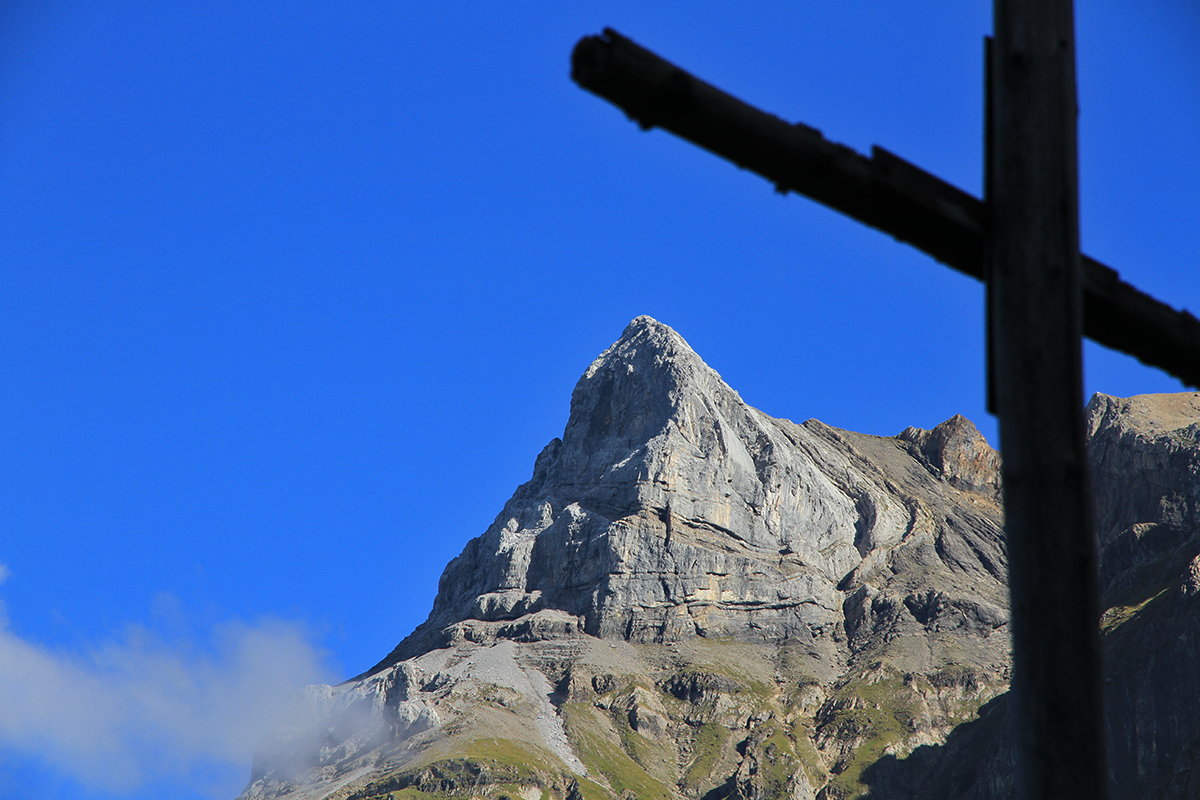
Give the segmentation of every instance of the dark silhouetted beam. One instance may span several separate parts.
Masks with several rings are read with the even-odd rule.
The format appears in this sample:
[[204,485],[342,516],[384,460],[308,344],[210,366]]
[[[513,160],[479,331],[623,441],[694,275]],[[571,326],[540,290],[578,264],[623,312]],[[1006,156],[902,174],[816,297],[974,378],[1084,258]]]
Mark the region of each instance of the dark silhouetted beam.
[[[780,193],[795,191],[915,246],[950,267],[982,280],[987,207],[977,198],[877,146],[869,158],[845,146],[828,141],[814,127],[790,123],[755,108],[693,76],[608,28],[601,35],[583,38],[572,53],[572,78],[582,87],[615,104],[644,129],[661,127],[771,181]],[[1188,312],[1176,310],[1122,281],[1117,272],[1083,255],[1084,334],[1096,342],[1131,355],[1180,379],[1186,384],[1200,388],[1200,322]]]
[[987,171],[987,197],[991,218],[987,239],[989,320],[996,408],[999,419],[1013,647],[1011,709],[1018,798],[1025,800],[1105,800],[1108,788],[1103,724],[1097,564],[1082,396],[1083,272],[1079,248],[1075,60],[1072,0],[994,0],[994,40],[990,48]]

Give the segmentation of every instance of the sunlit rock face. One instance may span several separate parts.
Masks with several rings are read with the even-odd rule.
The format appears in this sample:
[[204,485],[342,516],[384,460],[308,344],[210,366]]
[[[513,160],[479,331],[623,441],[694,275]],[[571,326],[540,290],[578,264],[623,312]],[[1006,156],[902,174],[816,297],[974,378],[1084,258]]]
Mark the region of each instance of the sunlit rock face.
[[[587,369],[573,392],[570,418],[562,438],[552,441],[537,459],[532,480],[520,487],[489,529],[446,568],[430,619],[390,657],[389,663],[453,639],[478,623],[501,623],[549,608],[574,617],[585,634],[641,642],[671,642],[696,636],[768,643],[805,642],[833,663],[852,654],[844,643],[846,603],[853,605],[853,634],[861,639],[925,627],[953,628],[984,638],[1005,625],[1004,554],[997,507],[998,457],[968,421],[958,416],[931,432],[910,429],[896,439],[861,436],[811,421],[800,425],[768,416],[747,405],[671,328],[641,316]],[[898,584],[890,565],[899,558],[910,568]],[[861,599],[869,595],[874,605],[863,611]]]
[[[1013,789],[1007,710],[1009,647],[1005,551],[1001,515],[1000,458],[965,417],[885,438],[774,418],[750,407],[669,327],[641,316],[584,372],[573,394],[564,436],[551,442],[491,526],[446,567],[430,617],[374,668],[339,687],[310,687],[307,720],[263,743],[245,799],[477,797],[570,798],[850,798],[869,791],[875,800],[1008,797]],[[1098,395],[1087,408],[1103,574],[1111,767],[1115,797],[1192,797],[1200,760],[1200,704],[1189,687],[1199,686],[1200,518],[1200,394],[1117,399]]]
[[451,793],[564,798],[646,796],[836,797],[862,786],[863,769],[888,746],[896,753],[942,740],[962,716],[1006,688],[1008,637],[999,495],[999,458],[968,420],[957,416],[930,431],[910,427],[895,438],[855,434],[812,420],[799,425],[752,409],[670,327],[641,316],[587,368],[573,392],[567,429],[538,456],[530,481],[518,488],[491,526],[446,567],[430,617],[375,668],[342,686],[309,689],[310,723],[282,732],[260,750],[245,798],[385,797],[394,792]]

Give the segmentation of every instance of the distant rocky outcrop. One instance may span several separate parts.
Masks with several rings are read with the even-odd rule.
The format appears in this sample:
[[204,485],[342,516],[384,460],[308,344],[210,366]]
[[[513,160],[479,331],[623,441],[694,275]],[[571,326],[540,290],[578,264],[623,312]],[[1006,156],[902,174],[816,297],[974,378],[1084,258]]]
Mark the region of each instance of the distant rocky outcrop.
[[[1200,392],[1117,398],[1097,393],[1087,405],[1088,447],[1096,505],[1096,528],[1100,553],[1105,709],[1111,794],[1112,800],[1189,800],[1200,796],[1200,608]],[[865,780],[872,788],[871,797],[889,800],[960,798],[967,800],[999,800],[1012,796],[1013,759],[1008,743],[1008,695],[1001,695],[980,711],[979,718],[956,729],[943,745],[918,749],[906,759],[885,758],[867,770]]]
[[[998,455],[965,417],[956,416],[929,431],[909,428],[896,437],[877,437],[770,417],[750,407],[669,327],[641,316],[588,368],[574,390],[568,427],[537,458],[531,480],[518,488],[491,526],[446,567],[430,617],[373,669],[342,686],[310,688],[311,724],[283,732],[260,750],[245,798],[526,797],[796,798],[901,797],[914,785],[941,792],[920,797],[992,797],[1005,786],[1007,751],[1003,743],[1009,640]],[[1165,637],[1146,612],[1181,613],[1141,597],[1184,563],[1197,512],[1196,483],[1180,478],[1167,492],[1154,467],[1195,469],[1195,424],[1189,449],[1175,421],[1162,454],[1130,455],[1150,433],[1129,423],[1135,402],[1099,397],[1088,407],[1094,442],[1115,442],[1092,452],[1099,486],[1108,467],[1114,481],[1133,464],[1144,466],[1145,490],[1101,508],[1107,595],[1120,601],[1109,639],[1136,635],[1145,653]],[[1185,755],[1200,746],[1176,727],[1135,730],[1129,752],[1170,747]],[[1128,671],[1162,670],[1167,655],[1149,665],[1134,658]],[[1129,696],[1130,714],[1161,697]]]
[[1105,697],[1110,773],[1123,798],[1194,798],[1200,796],[1200,393],[1142,395],[1125,399],[1096,394],[1087,407],[1092,472],[1097,496],[1097,533],[1100,541],[1105,669]]

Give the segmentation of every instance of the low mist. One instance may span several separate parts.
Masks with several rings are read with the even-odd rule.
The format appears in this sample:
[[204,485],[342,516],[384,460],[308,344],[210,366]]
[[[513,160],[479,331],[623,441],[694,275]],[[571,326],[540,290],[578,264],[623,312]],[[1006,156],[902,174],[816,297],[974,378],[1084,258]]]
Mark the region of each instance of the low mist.
[[[249,782],[252,753],[265,736],[298,714],[300,690],[307,684],[330,682],[330,673],[307,631],[297,624],[276,620],[220,623],[200,632],[166,634],[136,624],[118,636],[86,650],[63,652],[19,636],[0,606],[0,750],[39,763],[53,773],[78,782],[87,792],[128,796],[146,788],[172,785],[181,788],[180,797],[223,797],[230,800]],[[0,786],[0,797],[21,796],[21,787]]]

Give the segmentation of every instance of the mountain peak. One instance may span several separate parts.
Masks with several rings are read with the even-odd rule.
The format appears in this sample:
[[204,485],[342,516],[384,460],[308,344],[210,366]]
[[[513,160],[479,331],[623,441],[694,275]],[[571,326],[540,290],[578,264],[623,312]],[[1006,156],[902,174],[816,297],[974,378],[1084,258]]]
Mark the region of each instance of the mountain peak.
[[[864,665],[889,663],[892,676],[970,668],[977,694],[1002,681],[1008,650],[1003,540],[992,480],[961,480],[994,471],[994,454],[967,420],[957,417],[930,431],[910,430],[905,438],[876,437],[769,417],[748,405],[668,325],[641,315],[586,369],[574,389],[567,428],[538,455],[531,479],[517,489],[490,526],[445,568],[429,618],[371,671],[330,692],[337,702],[315,738],[283,742],[314,766],[309,797],[328,796],[333,773],[360,787],[378,762],[421,782],[431,755],[482,739],[520,739],[550,771],[537,784],[555,796],[624,796],[632,787],[576,746],[603,731],[650,737],[666,748],[664,765],[683,764],[673,742],[675,700],[723,715],[713,729],[746,731],[755,726],[773,681],[787,670],[822,708],[824,691]],[[290,790],[289,759],[264,756],[247,799]],[[682,777],[664,772],[666,784],[648,777],[639,796],[673,797]],[[340,744],[332,734],[352,710],[372,723]],[[740,757],[731,735],[719,734],[728,745],[707,770],[733,769]],[[734,678],[751,662],[763,673],[742,691]],[[575,730],[568,726],[601,708],[606,715]],[[797,782],[788,795],[813,797],[812,787]],[[561,718],[551,701],[570,701],[573,711]],[[693,798],[719,786],[710,782],[687,790]]]
[[626,454],[613,451],[633,449],[659,433],[682,406],[701,396],[715,395],[720,397],[722,405],[741,405],[741,400],[672,328],[648,316],[639,316],[629,323],[619,339],[592,362],[577,384],[572,394],[570,418],[563,437],[565,448],[589,463],[598,460],[594,466],[605,469]]
[[670,361],[699,359],[699,357],[682,336],[669,326],[647,315],[641,315],[632,320],[626,327],[616,342],[607,349],[597,358],[588,372],[609,359],[615,357],[632,357],[640,349],[645,347],[660,366]]
[[[430,617],[373,670],[338,687],[310,687],[312,723],[283,731],[260,750],[244,800],[454,795],[681,800],[709,797],[802,798],[859,796],[988,798],[1012,794],[1012,770],[1007,748],[1009,652],[1005,547],[998,496],[1000,459],[969,420],[957,414],[929,431],[911,427],[892,438],[769,417],[745,404],[673,329],[649,317],[638,317],[586,370],[574,390],[568,428],[538,455],[532,478],[517,489],[490,527],[445,568]],[[1200,701],[1188,688],[1197,682],[1200,586],[1200,393],[1119,398],[1097,395],[1088,407],[1105,603],[1105,665],[1114,797],[1142,797],[1166,775],[1190,775]],[[1190,779],[1166,797],[1197,797]],[[1166,753],[1148,773],[1141,753]]]
[[619,338],[618,343],[625,340],[647,335],[651,336],[668,337],[683,341],[681,336],[671,327],[648,315],[639,315],[628,324]]
[[631,321],[616,341],[596,358],[584,373],[573,392],[572,415],[583,394],[607,392],[609,386],[622,376],[621,383],[637,387],[639,391],[656,396],[660,400],[669,400],[663,393],[677,392],[684,383],[695,383],[694,378],[702,376],[706,384],[714,382],[722,383],[719,377],[675,330],[651,317],[643,315]]
[[[374,670],[461,639],[485,642],[522,619],[557,630],[564,626],[595,637],[640,642],[679,641],[697,636],[763,642],[799,641],[836,661],[844,615],[842,592],[886,568],[887,552],[925,523],[916,508],[941,504],[940,488],[973,465],[986,472],[992,452],[967,420],[958,418],[914,437],[941,458],[936,466],[907,441],[858,436],[814,422],[801,425],[772,418],[751,407],[667,325],[641,315],[587,368],[574,389],[567,429],[539,454],[531,480],[519,487],[488,530],[446,568],[430,618]],[[965,527],[988,531],[989,545],[976,544],[988,565],[956,563],[1000,608],[1004,594],[991,571],[1002,559],[993,485],[982,479],[955,482],[986,500]],[[878,451],[895,475],[868,464],[860,448]],[[989,611],[980,615],[988,634],[1001,617]],[[920,500],[897,494],[900,481]],[[855,624],[858,635],[867,636],[874,625]]]

